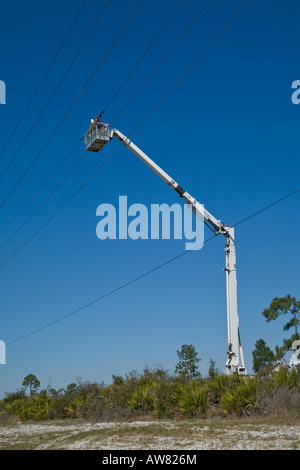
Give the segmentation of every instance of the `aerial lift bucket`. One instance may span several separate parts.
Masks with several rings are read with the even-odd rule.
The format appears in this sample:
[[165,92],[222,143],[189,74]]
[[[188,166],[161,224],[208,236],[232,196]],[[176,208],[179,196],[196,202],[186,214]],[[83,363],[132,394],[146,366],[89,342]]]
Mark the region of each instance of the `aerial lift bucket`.
[[96,152],[100,151],[104,146],[104,145],[112,139],[112,134],[109,128],[109,124],[102,123],[101,121],[96,121],[91,124],[90,128],[85,135],[85,140],[86,150]]

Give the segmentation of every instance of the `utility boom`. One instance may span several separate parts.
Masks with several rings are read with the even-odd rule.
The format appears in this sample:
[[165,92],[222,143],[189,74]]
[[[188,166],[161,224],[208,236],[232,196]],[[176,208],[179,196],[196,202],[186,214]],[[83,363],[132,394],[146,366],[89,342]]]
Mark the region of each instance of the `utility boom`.
[[130,150],[175,191],[179,194],[182,199],[186,201],[196,215],[202,220],[214,231],[215,235],[223,234],[226,240],[225,244],[226,266],[227,306],[228,344],[228,358],[226,364],[226,373],[230,375],[236,372],[245,376],[246,372],[243,350],[241,343],[239,331],[239,321],[237,307],[236,257],[235,246],[234,227],[224,224],[212,215],[194,198],[186,191],[172,178],[153,161],[128,138],[116,129],[110,131],[108,125],[96,120],[85,135],[86,151],[98,151],[102,149],[105,144],[115,136]]

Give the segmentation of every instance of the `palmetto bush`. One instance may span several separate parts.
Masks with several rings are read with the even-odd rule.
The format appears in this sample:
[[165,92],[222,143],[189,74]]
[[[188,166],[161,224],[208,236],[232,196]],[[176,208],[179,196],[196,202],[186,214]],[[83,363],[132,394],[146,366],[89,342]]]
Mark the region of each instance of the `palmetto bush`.
[[182,415],[190,418],[200,414],[204,414],[206,409],[207,397],[207,387],[203,386],[202,383],[197,380],[195,380],[187,384],[183,383],[178,385],[175,389],[173,395],[173,400],[176,408]]
[[239,383],[232,386],[229,390],[225,391],[221,394],[220,403],[220,407],[223,413],[228,414],[249,414],[250,409],[254,407],[256,401],[257,389],[257,384],[255,378],[244,378],[244,377],[240,379]]
[[237,382],[237,379],[239,383],[239,378],[237,378],[223,374],[224,375],[218,375],[216,376],[212,379],[208,379],[206,382],[210,399],[211,401],[218,402],[222,394],[224,393],[234,386]]
[[67,415],[67,417],[72,418],[80,418],[84,417],[86,413],[87,401],[84,397],[80,396],[79,396],[70,401],[66,409]]
[[37,397],[31,397],[18,399],[11,403],[4,405],[3,411],[12,415],[17,416],[23,421],[33,420],[38,421],[48,419],[51,407],[51,398],[44,395],[41,395]]
[[145,378],[139,382],[138,386],[133,392],[128,402],[129,408],[136,410],[140,410],[146,412],[154,411],[156,407],[157,399],[157,391],[159,387],[159,383],[153,378]]
[[280,368],[279,371],[274,374],[273,379],[275,387],[275,388],[282,387],[288,387],[286,388],[291,389],[299,385],[299,374],[296,369],[290,370],[290,371],[285,368]]

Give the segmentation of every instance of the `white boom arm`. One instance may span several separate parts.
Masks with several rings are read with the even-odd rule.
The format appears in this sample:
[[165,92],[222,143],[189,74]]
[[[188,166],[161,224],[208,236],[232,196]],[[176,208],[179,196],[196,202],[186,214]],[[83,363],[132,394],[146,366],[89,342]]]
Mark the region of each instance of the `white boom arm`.
[[234,227],[223,224],[209,213],[201,204],[186,191],[154,162],[128,138],[116,129],[112,129],[112,136],[114,135],[164,181],[180,195],[188,204],[192,206],[193,212],[208,223],[213,229],[216,235],[223,234],[226,239],[225,249],[226,257],[226,267],[227,305],[228,339],[228,358],[226,364],[226,373],[229,375],[235,372],[242,374],[246,374],[243,350],[241,343],[239,331],[239,321],[237,307],[237,291],[236,268],[236,255],[235,248]]
[[243,351],[241,344],[239,332],[239,323],[237,307],[236,257],[235,250],[234,227],[225,225],[219,220],[215,219],[204,207],[154,162],[128,138],[116,129],[109,131],[109,125],[97,120],[85,135],[85,140],[87,151],[100,151],[106,143],[112,139],[114,135],[141,160],[164,181],[172,188],[188,203],[188,207],[192,208],[193,212],[202,220],[214,231],[215,235],[223,234],[226,239],[225,249],[226,257],[226,265],[227,303],[228,341],[228,358],[226,364],[226,373],[229,375],[235,372],[242,374],[246,374]]

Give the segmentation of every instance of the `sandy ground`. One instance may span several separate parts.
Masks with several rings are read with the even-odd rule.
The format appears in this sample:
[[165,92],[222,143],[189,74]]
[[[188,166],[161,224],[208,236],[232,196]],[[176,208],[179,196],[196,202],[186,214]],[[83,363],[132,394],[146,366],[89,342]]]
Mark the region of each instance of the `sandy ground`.
[[300,449],[300,426],[241,423],[229,423],[209,421],[193,422],[152,422],[114,423],[90,423],[74,421],[66,423],[62,422],[34,424],[24,424],[4,425],[0,426],[0,450],[12,449],[21,450],[25,449],[44,450],[56,449],[69,450],[175,450],[223,450],[228,449],[241,450],[263,449],[267,450],[288,449],[293,450]]

